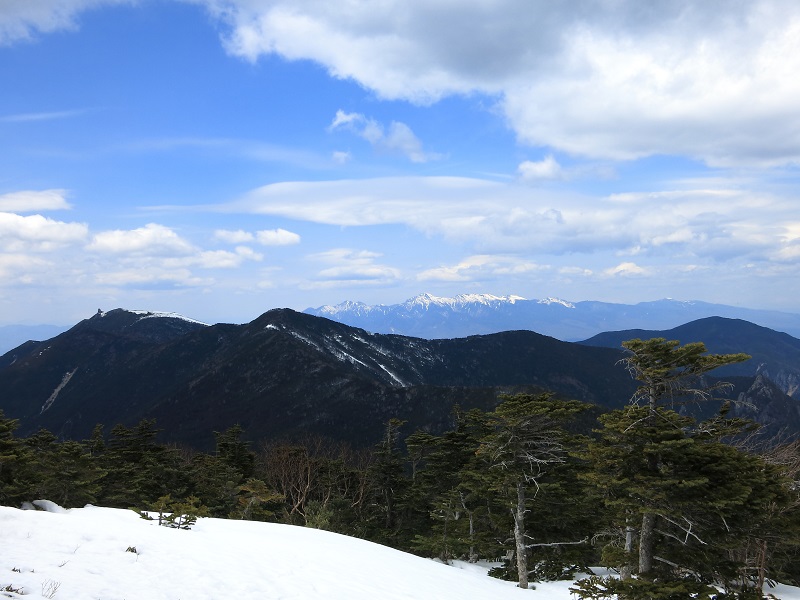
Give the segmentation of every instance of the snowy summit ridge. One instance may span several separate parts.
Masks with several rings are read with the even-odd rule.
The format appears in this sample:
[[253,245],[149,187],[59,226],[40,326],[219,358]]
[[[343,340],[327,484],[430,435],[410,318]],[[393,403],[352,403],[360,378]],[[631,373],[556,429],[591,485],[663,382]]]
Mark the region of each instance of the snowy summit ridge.
[[[208,326],[209,324],[196,320],[174,312],[169,312],[129,309],[115,309],[118,311],[125,312],[139,316],[139,320],[154,318],[166,318],[175,319],[199,325]],[[103,318],[115,311],[103,311],[98,309],[96,316]]]
[[743,319],[796,336],[800,335],[800,315],[757,310],[693,301],[665,299],[629,305],[595,301],[572,302],[552,296],[533,301],[517,295],[500,296],[489,294],[460,294],[454,297],[442,297],[426,292],[396,305],[372,305],[350,301],[339,304],[306,309],[306,313],[327,318],[376,333],[392,333],[431,339],[462,337],[514,330],[530,330],[565,341],[584,340],[605,331],[636,329],[665,330],[698,319],[713,316]]
[[[422,293],[399,304],[393,305],[370,305],[357,301],[345,301],[336,305],[325,305],[315,309],[306,309],[312,314],[333,318],[337,315],[344,314],[368,314],[374,312],[384,313],[398,307],[406,309],[428,309],[435,307],[454,309],[464,309],[473,306],[493,306],[503,304],[514,304],[519,301],[523,301],[527,299],[516,295],[498,296],[490,294],[460,294],[453,297],[443,297],[434,295],[430,293]],[[551,299],[552,301],[563,302]]]

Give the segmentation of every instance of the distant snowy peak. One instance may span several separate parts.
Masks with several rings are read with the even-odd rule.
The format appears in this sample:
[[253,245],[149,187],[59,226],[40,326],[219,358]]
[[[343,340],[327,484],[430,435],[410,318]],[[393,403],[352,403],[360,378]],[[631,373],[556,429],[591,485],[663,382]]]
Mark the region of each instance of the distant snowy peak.
[[[399,304],[391,305],[369,305],[359,301],[345,301],[336,305],[326,305],[313,309],[306,309],[307,313],[334,319],[342,315],[367,316],[374,313],[383,314],[399,310],[414,311],[427,310],[433,307],[449,309],[465,309],[478,306],[487,306],[512,305],[520,301],[527,301],[523,297],[515,295],[497,296],[490,294],[461,294],[454,297],[440,297],[426,292]],[[560,300],[549,299],[549,302],[557,302],[570,307],[573,305]]]
[[318,308],[313,313],[319,316],[332,317],[343,313],[362,314],[368,314],[374,307],[368,305],[359,301],[349,301],[349,300],[336,305],[325,305]]
[[489,294],[461,294],[452,298],[435,296],[429,293],[425,293],[419,295],[404,302],[401,306],[406,308],[421,307],[428,308],[432,306],[452,308],[461,308],[476,305],[490,306],[500,304],[512,304],[525,298],[513,295],[505,296],[497,296]]
[[548,305],[558,304],[563,306],[567,308],[574,309],[576,308],[575,304],[558,298],[549,297],[547,298],[538,300],[538,303]]
[[307,309],[306,313],[323,317],[372,332],[397,334],[430,339],[444,339],[517,330],[529,330],[565,341],[585,340],[602,332],[634,329],[665,330],[699,319],[714,316],[742,319],[800,337],[800,315],[746,309],[697,301],[682,301],[668,298],[631,305],[592,301],[571,302],[555,297],[529,300],[517,295],[499,296],[488,294],[463,294],[452,297],[441,297],[426,292],[399,304],[370,306],[360,302],[346,302],[334,307]]

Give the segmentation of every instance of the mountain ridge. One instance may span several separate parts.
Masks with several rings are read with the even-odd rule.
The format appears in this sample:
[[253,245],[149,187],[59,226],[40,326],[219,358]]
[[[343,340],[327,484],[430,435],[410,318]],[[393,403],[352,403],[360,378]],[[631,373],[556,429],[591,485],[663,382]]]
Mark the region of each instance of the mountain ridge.
[[207,445],[213,442],[212,434],[238,422],[255,437],[311,433],[345,437],[372,444],[389,418],[409,420],[409,427],[443,428],[448,425],[453,404],[492,410],[502,392],[548,390],[596,404],[611,405],[628,399],[633,385],[624,370],[608,371],[621,355],[618,350],[577,346],[525,330],[456,340],[426,340],[404,336],[375,334],[336,322],[286,309],[273,309],[245,325],[222,324],[206,326],[154,319],[145,320],[124,311],[114,312],[114,320],[95,315],[47,342],[30,342],[0,357],[0,406],[9,417],[20,419],[25,434],[44,426],[62,437],[87,438],[96,423],[131,425],[143,418],[155,418],[173,442]]
[[639,328],[646,329],[667,329],[701,318],[715,316],[739,318],[800,337],[800,315],[775,311],[751,309],[702,302],[665,299],[629,305],[591,301],[574,302],[552,297],[530,300],[517,295],[497,296],[490,294],[463,294],[450,298],[424,293],[397,304],[372,305],[350,300],[338,304],[304,309],[305,313],[328,318],[377,333],[394,333],[429,339],[453,338],[487,334],[519,329],[527,329],[565,341],[580,341],[605,331]]

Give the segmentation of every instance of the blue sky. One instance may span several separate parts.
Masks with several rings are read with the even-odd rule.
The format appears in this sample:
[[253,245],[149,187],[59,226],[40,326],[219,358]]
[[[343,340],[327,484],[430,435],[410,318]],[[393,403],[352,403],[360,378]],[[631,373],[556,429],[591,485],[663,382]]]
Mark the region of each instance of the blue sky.
[[560,3],[541,0],[350,0],[338,3],[309,0],[1,0],[0,22],[0,323],[69,323],[115,307],[179,312],[207,322],[245,322],[274,307],[303,308],[348,300],[393,304],[424,291],[445,296],[476,292],[632,303],[668,297],[797,312],[800,292],[800,5],[793,1],[581,0]]

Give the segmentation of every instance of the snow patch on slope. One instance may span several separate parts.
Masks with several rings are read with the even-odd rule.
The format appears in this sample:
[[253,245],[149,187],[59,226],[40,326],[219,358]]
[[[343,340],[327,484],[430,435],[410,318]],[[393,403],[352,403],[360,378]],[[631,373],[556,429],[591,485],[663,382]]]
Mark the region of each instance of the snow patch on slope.
[[72,371],[67,373],[63,376],[62,380],[42,406],[40,413],[41,414],[50,408],[56,399],[59,394],[68,383],[72,377],[78,370],[77,368]]

